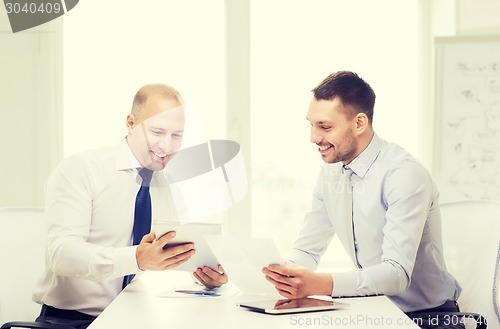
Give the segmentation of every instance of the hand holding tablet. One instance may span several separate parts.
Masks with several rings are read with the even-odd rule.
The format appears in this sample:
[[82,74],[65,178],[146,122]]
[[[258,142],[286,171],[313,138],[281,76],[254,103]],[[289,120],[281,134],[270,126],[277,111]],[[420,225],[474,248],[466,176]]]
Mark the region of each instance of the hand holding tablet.
[[205,241],[204,236],[208,234],[213,235],[221,235],[221,226],[218,224],[212,224],[194,223],[182,224],[178,222],[157,220],[153,224],[152,230],[156,235],[158,239],[165,234],[171,231],[175,231],[175,237],[162,247],[165,249],[172,248],[189,243],[193,243],[194,245],[195,252],[187,262],[172,268],[172,270],[176,270],[194,272],[199,268],[207,266],[217,271],[219,263],[217,259],[211,251]]
[[195,253],[194,244],[190,243],[179,245],[168,250],[163,250],[163,246],[176,235],[173,231],[157,239],[154,233],[151,232],[143,236],[135,251],[136,261],[139,268],[144,271],[149,270],[158,271],[167,270],[176,267],[190,259],[191,256]]

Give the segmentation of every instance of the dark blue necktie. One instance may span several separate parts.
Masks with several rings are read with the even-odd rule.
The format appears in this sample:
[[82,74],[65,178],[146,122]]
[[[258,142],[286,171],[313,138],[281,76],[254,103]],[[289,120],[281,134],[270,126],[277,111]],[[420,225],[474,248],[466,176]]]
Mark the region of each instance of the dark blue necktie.
[[[142,168],[138,170],[142,180],[141,186],[137,194],[136,198],[134,215],[133,238],[133,245],[138,245],[144,235],[150,233],[151,225],[152,212],[151,208],[150,184],[153,172],[152,170]],[[131,282],[135,275],[131,274],[124,277],[122,288],[124,288]]]

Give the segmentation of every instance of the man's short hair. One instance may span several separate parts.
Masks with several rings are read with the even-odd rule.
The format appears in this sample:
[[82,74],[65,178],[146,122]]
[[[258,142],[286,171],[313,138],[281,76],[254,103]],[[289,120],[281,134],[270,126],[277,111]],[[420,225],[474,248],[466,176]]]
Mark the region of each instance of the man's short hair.
[[367,83],[354,72],[346,71],[339,71],[328,76],[319,84],[315,87],[312,91],[316,100],[326,100],[330,101],[336,98],[340,100],[343,106],[344,113],[351,119],[358,113],[365,113],[370,123],[373,121],[373,113],[376,95],[373,90],[368,83]]
[[132,108],[131,113],[138,121],[144,120],[143,113],[144,106],[150,97],[158,96],[179,102],[181,104],[185,104],[179,92],[174,88],[168,85],[164,84],[147,84],[139,89],[136,94],[133,100]]

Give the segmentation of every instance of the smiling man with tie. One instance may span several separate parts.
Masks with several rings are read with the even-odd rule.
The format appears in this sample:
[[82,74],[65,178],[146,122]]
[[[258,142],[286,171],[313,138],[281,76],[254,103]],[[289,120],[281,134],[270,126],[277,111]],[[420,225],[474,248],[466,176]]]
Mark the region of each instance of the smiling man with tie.
[[[196,252],[194,244],[186,244],[164,249],[164,245],[174,237],[174,231],[157,238],[150,230],[154,218],[177,219],[177,212],[173,202],[166,173],[163,169],[181,147],[184,129],[184,105],[180,94],[172,87],[162,84],[150,84],[141,88],[134,97],[131,113],[126,117],[127,136],[115,146],[93,150],[69,157],[62,162],[49,177],[46,188],[47,248],[47,267],[35,289],[32,299],[42,304],[41,316],[36,321],[43,322],[67,323],[78,328],[86,328],[138,273],[145,270],[167,270],[185,262]],[[194,276],[207,287],[217,287],[227,282],[227,276],[219,271],[205,269]]]

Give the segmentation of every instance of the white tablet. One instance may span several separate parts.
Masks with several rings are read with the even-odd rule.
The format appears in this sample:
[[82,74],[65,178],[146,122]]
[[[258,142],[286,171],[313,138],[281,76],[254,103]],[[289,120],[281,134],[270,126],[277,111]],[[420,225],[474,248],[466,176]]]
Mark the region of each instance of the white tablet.
[[282,264],[283,260],[273,240],[266,238],[239,237],[231,236],[211,236],[207,235],[206,238],[207,243],[220,262],[229,277],[230,281],[243,292],[249,294],[262,294],[274,296],[279,297],[274,285],[267,281],[264,274],[262,272],[262,268],[272,264]]
[[221,235],[221,225],[217,224],[192,223],[182,224],[178,222],[166,221],[154,221],[152,230],[158,238],[170,231],[176,231],[176,236],[165,245],[164,248],[168,248],[176,245],[188,243],[194,243],[196,253],[186,262],[178,266],[171,269],[172,270],[177,270],[194,272],[198,268],[202,268],[203,266],[207,266],[217,271],[217,269],[219,262],[206,243],[204,236],[207,235]]
[[272,315],[283,314],[310,312],[324,311],[335,310],[340,308],[344,308],[349,304],[345,303],[342,303],[331,300],[326,300],[308,297],[307,298],[274,300],[258,301],[238,304],[237,306],[253,311],[261,313],[274,314]]

